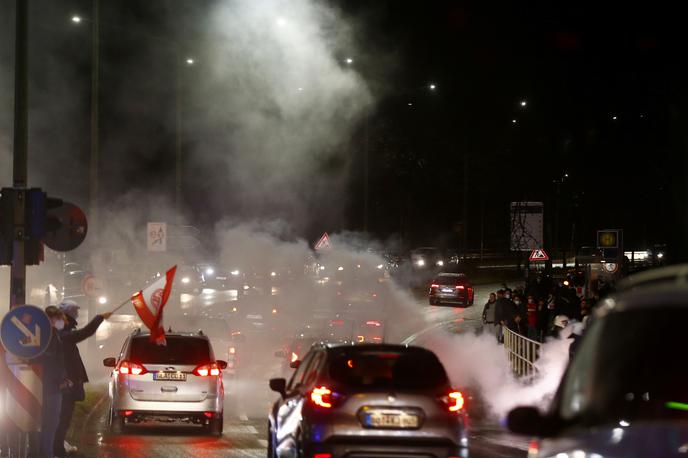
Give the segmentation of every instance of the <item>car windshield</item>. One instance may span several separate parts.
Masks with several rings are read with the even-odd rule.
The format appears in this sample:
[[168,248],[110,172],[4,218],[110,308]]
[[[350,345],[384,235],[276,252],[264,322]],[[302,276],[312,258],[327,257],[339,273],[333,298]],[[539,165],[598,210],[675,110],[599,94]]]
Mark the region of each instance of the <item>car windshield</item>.
[[374,389],[421,390],[442,388],[448,384],[448,379],[443,367],[436,357],[430,353],[417,351],[406,352],[382,351],[344,351],[334,356],[329,369],[330,377],[336,382],[350,389]]
[[206,339],[190,337],[179,337],[167,336],[167,345],[158,345],[151,342],[147,336],[146,337],[133,338],[130,358],[135,361],[145,364],[172,364],[195,365],[209,362],[211,358],[209,344]]
[[643,420],[688,419],[688,367],[678,352],[684,343],[685,324],[688,319],[688,310],[684,307],[666,307],[658,309],[629,311],[610,315],[593,325],[567,375],[563,390],[562,416],[569,419],[580,418],[586,423],[599,424]]

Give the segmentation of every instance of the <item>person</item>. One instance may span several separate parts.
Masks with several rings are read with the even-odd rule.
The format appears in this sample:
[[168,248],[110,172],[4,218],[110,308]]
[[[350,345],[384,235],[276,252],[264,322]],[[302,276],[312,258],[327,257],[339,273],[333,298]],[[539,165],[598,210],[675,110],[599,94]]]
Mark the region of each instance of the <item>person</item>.
[[97,315],[83,328],[77,330],[79,307],[74,301],[64,300],[59,307],[64,315],[66,324],[63,330],[59,332],[63,351],[65,368],[67,376],[73,385],[63,393],[58,426],[56,430],[54,444],[54,457],[64,458],[67,453],[77,452],[77,448],[66,442],[66,435],[69,429],[76,402],[83,401],[85,397],[84,384],[89,381],[77,344],[82,341],[94,335],[98,328],[104,320],[109,318],[112,314],[108,313]]
[[548,307],[545,299],[541,299],[538,301],[537,324],[537,330],[538,340],[542,341],[547,332],[548,326],[551,320],[550,315],[550,311]]
[[515,308],[514,304],[510,299],[506,297],[506,292],[501,289],[497,291],[497,299],[495,303],[495,323],[497,323],[497,328],[496,335],[499,343],[503,343],[503,328],[508,326],[508,325],[513,319],[515,312]]
[[55,435],[59,421],[62,396],[62,392],[70,387],[71,382],[67,377],[64,361],[64,354],[59,332],[64,328],[65,322],[64,316],[58,307],[50,306],[44,311],[50,320],[52,331],[50,341],[46,350],[37,362],[42,365],[42,401],[40,447],[39,457],[44,458],[54,458],[53,447]]
[[529,339],[536,339],[538,336],[538,306],[533,295],[529,295],[527,299],[526,308],[527,317],[528,335]]
[[482,314],[482,320],[484,327],[486,327],[490,333],[496,332],[495,317],[495,313],[496,293],[490,293],[488,301],[484,306]]
[[550,337],[559,338],[563,330],[568,326],[569,322],[569,317],[564,315],[555,316],[552,328],[550,332]]

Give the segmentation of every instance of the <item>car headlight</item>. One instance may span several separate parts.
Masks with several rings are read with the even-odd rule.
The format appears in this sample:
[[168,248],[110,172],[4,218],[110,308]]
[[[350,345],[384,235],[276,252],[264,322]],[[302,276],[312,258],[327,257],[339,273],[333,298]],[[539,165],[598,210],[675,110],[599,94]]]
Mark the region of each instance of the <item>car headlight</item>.
[[421,267],[425,266],[425,261],[422,259],[420,259],[416,262],[417,266]]
[[436,265],[441,267],[444,266],[444,261],[442,260],[438,260],[440,261],[437,261]]

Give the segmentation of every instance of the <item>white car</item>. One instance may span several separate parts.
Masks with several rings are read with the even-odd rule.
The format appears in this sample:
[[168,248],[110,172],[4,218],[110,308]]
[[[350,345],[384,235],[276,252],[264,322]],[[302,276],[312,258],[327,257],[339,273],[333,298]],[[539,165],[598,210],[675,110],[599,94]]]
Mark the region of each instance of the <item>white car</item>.
[[105,366],[113,368],[109,388],[110,401],[109,424],[111,432],[120,433],[129,425],[150,421],[181,422],[202,425],[212,434],[221,436],[223,428],[224,389],[222,371],[228,363],[215,359],[210,339],[202,333],[170,333],[166,335],[167,344],[163,346],[150,342],[149,333],[138,330],[128,336],[117,358],[106,358],[103,362]]

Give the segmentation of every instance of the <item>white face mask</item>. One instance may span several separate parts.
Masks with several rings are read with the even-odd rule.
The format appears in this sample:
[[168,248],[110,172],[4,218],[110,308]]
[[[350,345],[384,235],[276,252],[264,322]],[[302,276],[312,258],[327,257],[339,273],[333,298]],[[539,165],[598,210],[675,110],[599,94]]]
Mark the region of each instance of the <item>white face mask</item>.
[[63,320],[59,320],[54,323],[54,327],[59,331],[63,330],[65,325],[65,324]]
[[521,301],[517,299],[518,300],[516,300],[513,302],[517,305],[520,305],[521,303]]

